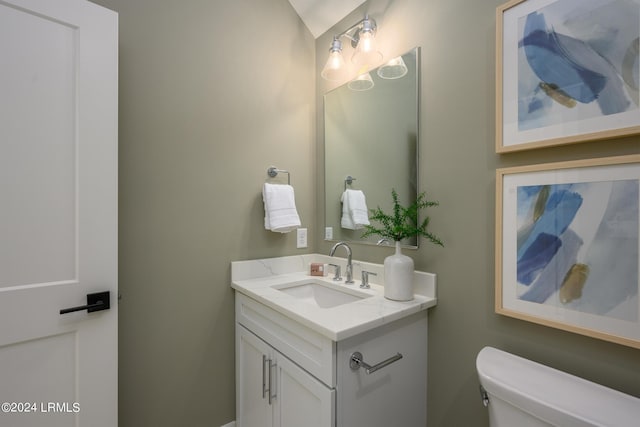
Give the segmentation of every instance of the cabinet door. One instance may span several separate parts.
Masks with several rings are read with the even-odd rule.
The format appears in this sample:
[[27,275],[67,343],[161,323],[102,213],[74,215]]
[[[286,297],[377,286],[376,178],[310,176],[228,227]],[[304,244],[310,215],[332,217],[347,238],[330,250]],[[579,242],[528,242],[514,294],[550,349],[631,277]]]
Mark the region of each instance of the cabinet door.
[[[406,427],[424,427],[427,422],[427,312],[424,311],[361,334],[338,343],[337,386],[340,400],[337,410],[337,427],[354,427],[358,426],[377,427],[399,426]],[[402,359],[390,364],[368,375],[364,369],[352,370],[349,362],[352,352],[360,351],[365,362],[375,365],[399,353],[403,355]]]
[[236,323],[236,414],[238,427],[273,427],[273,407],[275,401],[269,399],[268,383],[272,349],[264,342],[240,325]]
[[329,388],[281,354],[277,352],[276,381],[274,386],[276,404],[275,411],[274,425],[282,427],[335,427],[335,389]]

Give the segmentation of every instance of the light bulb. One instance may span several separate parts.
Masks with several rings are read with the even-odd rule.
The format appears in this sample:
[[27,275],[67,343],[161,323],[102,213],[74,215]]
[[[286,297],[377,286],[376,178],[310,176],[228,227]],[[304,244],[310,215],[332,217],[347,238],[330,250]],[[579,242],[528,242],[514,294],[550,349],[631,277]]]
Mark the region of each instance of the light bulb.
[[342,53],[342,44],[338,39],[334,38],[330,50],[330,55],[321,73],[321,77],[330,81],[343,81],[346,76],[346,68],[344,59]]
[[345,75],[345,62],[341,52],[337,51],[335,52],[331,52],[327,61],[320,75],[325,79],[331,81],[340,81],[344,79]]
[[376,64],[383,59],[382,53],[377,48],[377,44],[375,38],[375,24],[367,18],[363,21],[363,27],[359,34],[359,40],[352,58],[352,62],[360,66],[371,66]]

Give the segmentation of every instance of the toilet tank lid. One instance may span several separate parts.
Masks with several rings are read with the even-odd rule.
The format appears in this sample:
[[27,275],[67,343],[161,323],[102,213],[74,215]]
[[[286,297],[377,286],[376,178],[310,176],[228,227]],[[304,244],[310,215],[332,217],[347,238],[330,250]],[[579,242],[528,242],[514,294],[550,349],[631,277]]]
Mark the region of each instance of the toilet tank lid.
[[481,384],[488,393],[505,401],[537,417],[557,425],[574,425],[578,421],[596,426],[627,426],[636,425],[640,419],[640,399],[532,361],[514,355],[491,347],[485,347],[479,353],[476,360],[476,366]]

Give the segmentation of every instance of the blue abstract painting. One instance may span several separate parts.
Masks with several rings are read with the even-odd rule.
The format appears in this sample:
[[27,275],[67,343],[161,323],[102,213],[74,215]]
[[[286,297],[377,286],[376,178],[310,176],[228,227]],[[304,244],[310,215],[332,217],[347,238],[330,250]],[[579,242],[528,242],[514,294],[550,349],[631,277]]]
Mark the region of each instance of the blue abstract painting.
[[518,128],[522,131],[544,127],[567,122],[612,115],[638,109],[640,96],[639,62],[640,0],[559,0],[518,19],[518,28],[520,36],[518,42]]
[[630,321],[637,321],[639,317],[637,299],[638,295],[639,217],[640,184],[638,180],[611,181],[565,184],[518,186],[517,191],[517,298],[524,301],[561,306],[568,309]]

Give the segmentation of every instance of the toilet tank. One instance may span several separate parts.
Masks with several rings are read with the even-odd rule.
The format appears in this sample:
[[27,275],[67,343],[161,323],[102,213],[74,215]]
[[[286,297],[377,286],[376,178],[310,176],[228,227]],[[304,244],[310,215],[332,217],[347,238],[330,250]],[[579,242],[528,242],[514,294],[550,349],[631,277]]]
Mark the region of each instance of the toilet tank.
[[487,394],[491,427],[540,427],[544,426],[575,427],[597,426],[608,427],[640,427],[640,399],[546,366],[491,347],[484,347],[475,360],[481,386]]

